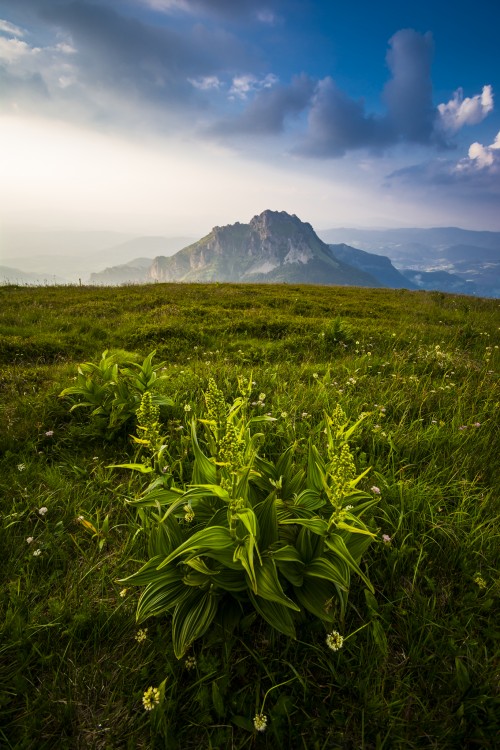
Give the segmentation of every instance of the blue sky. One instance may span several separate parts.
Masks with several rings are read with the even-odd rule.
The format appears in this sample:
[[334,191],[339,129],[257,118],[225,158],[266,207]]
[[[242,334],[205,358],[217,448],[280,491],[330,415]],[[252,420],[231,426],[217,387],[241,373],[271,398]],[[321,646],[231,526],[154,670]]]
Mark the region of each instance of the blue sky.
[[357,3],[281,0],[0,0],[0,136],[2,144],[0,195],[3,225],[115,229],[151,234],[202,234],[216,224],[246,221],[266,208],[293,212],[319,230],[337,226],[448,226],[500,230],[500,117],[495,98],[500,88],[500,4],[490,2],[378,2],[361,0]]

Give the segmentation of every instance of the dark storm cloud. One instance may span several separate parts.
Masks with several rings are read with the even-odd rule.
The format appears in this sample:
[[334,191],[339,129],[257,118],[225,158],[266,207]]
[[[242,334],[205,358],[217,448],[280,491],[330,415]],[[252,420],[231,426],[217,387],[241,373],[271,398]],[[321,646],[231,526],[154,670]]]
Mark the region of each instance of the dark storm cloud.
[[329,158],[340,158],[349,151],[363,148],[378,152],[398,142],[445,146],[444,130],[438,127],[439,113],[432,100],[431,68],[433,45],[430,33],[422,35],[410,29],[398,31],[390,40],[387,61],[391,76],[382,93],[382,101],[387,110],[382,114],[367,113],[363,100],[356,100],[340,89],[330,76],[312,84],[311,79],[298,78],[288,87],[281,86],[257,93],[241,114],[217,124],[210,130],[212,134],[225,135],[275,133],[283,132],[286,114],[308,110],[307,129],[294,152],[306,157]]
[[309,77],[303,74],[294,78],[288,86],[277,84],[272,87],[259,91],[239,118],[218,123],[210,129],[210,134],[219,135],[251,134],[262,135],[274,135],[282,133],[285,128],[286,117],[299,115],[309,104],[316,84]]
[[353,100],[338,88],[330,77],[318,82],[311,104],[308,120],[308,132],[303,142],[296,150],[300,155],[314,157],[341,157],[349,150],[366,147],[377,149],[389,144],[391,140],[386,122],[366,114],[363,102]]
[[432,101],[431,65],[433,48],[431,34],[422,35],[410,29],[398,31],[391,39],[386,61],[393,77],[385,86],[382,97],[388,111],[383,115],[367,114],[363,101],[354,100],[339,89],[330,77],[319,82],[311,104],[308,120],[308,130],[303,142],[295,151],[303,156],[336,158],[343,156],[347,151],[364,148],[377,151],[400,142],[445,146],[444,137],[437,132],[438,112]]
[[409,142],[428,144],[435,140],[435,127],[438,114],[433,102],[431,72],[431,67],[433,52],[433,42],[430,32],[422,35],[409,28],[398,32],[390,40],[391,48],[388,52],[386,59],[393,78],[386,84],[382,97],[388,109],[388,122],[396,138]]
[[165,26],[152,26],[138,19],[121,15],[111,8],[84,2],[73,2],[68,4],[45,6],[43,12],[44,18],[62,28],[71,35],[81,61],[81,69],[88,81],[94,84],[102,83],[127,89],[138,88],[144,97],[161,98],[167,94],[182,98],[191,95],[193,90],[186,79],[202,74],[206,76],[219,73],[229,67],[233,68],[248,63],[247,56],[240,42],[230,34],[222,30],[213,30],[197,25],[182,33]]

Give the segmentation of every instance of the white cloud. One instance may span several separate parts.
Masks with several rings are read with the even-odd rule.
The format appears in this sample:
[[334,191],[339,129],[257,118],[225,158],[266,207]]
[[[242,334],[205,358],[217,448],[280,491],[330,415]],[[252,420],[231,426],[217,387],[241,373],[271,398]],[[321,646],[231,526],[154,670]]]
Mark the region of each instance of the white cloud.
[[206,76],[195,79],[189,78],[188,80],[195,88],[200,90],[205,91],[213,89],[219,89],[222,84],[217,76]]
[[0,19],[0,32],[6,33],[18,37],[18,36],[22,37],[25,35],[25,31],[19,27],[3,19]]
[[1,60],[9,65],[16,63],[22,59],[36,54],[40,52],[40,48],[30,47],[26,42],[15,39],[7,39],[0,36],[0,60]]
[[279,80],[277,76],[271,73],[260,80],[251,74],[244,75],[233,78],[232,85],[229,94],[230,98],[235,98],[246,99],[248,94],[257,91],[270,88],[276,84]]
[[446,104],[443,103],[438,105],[441,126],[448,132],[454,133],[461,129],[464,125],[474,125],[480,123],[493,109],[493,91],[491,85],[485,85],[481,93],[474,96],[464,98],[462,88],[458,88],[454,93],[453,98]]
[[485,170],[492,174],[500,173],[500,132],[499,130],[493,143],[487,147],[475,141],[470,147],[468,153],[468,157],[460,160],[457,164],[455,168],[457,172],[466,172]]
[[267,9],[263,9],[257,12],[257,18],[260,22],[273,25],[276,21],[276,15],[271,11]]

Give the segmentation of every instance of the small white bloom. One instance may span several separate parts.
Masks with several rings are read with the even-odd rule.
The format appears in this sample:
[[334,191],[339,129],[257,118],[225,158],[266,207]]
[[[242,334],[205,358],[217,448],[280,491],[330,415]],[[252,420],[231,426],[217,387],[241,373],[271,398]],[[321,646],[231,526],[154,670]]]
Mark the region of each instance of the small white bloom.
[[18,471],[22,472],[23,471],[27,468],[26,467],[24,463],[21,463],[17,465],[17,467]]
[[386,534],[383,534],[382,537],[382,541],[386,544],[390,544],[392,540],[390,536]]
[[34,540],[35,539],[31,536],[27,538],[26,541],[28,544],[32,544]]
[[267,726],[267,715],[260,713],[254,717],[253,721],[255,729],[259,732],[264,732]]
[[379,495],[381,493],[380,489],[376,486],[373,486],[370,488],[373,493]]
[[338,651],[342,647],[344,639],[338,632],[334,630],[326,636],[326,643],[329,648],[333,651]]
[[45,432],[45,436],[48,437],[52,437],[54,435],[54,431],[53,430],[49,430]]
[[33,556],[35,556],[37,557],[41,555],[42,551],[39,547],[38,549],[37,549],[33,552]]
[[39,515],[41,516],[45,516],[48,511],[48,508],[44,506],[38,510]]
[[142,700],[145,711],[150,711],[154,709],[160,702],[160,689],[151,687],[144,693]]

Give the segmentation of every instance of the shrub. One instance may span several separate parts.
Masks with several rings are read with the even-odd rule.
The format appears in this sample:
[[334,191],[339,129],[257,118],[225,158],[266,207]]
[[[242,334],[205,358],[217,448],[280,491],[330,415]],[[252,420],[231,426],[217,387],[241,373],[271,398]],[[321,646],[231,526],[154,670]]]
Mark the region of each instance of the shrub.
[[[106,349],[98,364],[87,362],[79,365],[75,385],[64,389],[60,394],[60,398],[67,398],[74,402],[70,411],[82,408],[91,410],[90,416],[96,430],[110,439],[122,428],[134,418],[143,394],[156,388],[167,378],[158,374],[164,363],[153,366],[152,361],[155,351],[148,355],[141,364],[132,360],[130,355],[121,352],[109,353]],[[153,399],[157,406],[165,406],[172,405],[172,400],[164,395],[155,392]]]
[[[368,470],[357,476],[348,440],[358,423],[348,428],[346,416],[339,406],[318,426],[316,440],[310,440],[303,464],[296,464],[294,446],[289,446],[274,463],[258,455],[263,435],[252,430],[261,423],[276,421],[267,416],[248,417],[248,387],[240,380],[241,394],[230,406],[212,379],[205,394],[205,416],[198,422],[203,426],[206,454],[200,446],[197,421],[191,421],[191,440],[195,459],[190,484],[177,488],[171,475],[160,474],[140,497],[129,502],[147,512],[142,514],[149,531],[149,561],[136,573],[123,581],[145,587],[138,604],[137,618],[140,622],[150,616],[171,613],[173,647],[178,658],[216,622],[230,630],[247,614],[256,613],[276,630],[294,638],[296,622],[311,616],[330,626],[344,618],[351,573],[357,573],[371,590],[371,584],[358,564],[375,533],[361,517],[378,501],[356,487]],[[139,442],[157,458],[149,462],[146,472],[161,465],[157,416],[145,395],[140,411]],[[144,470],[144,464],[122,466]]]

